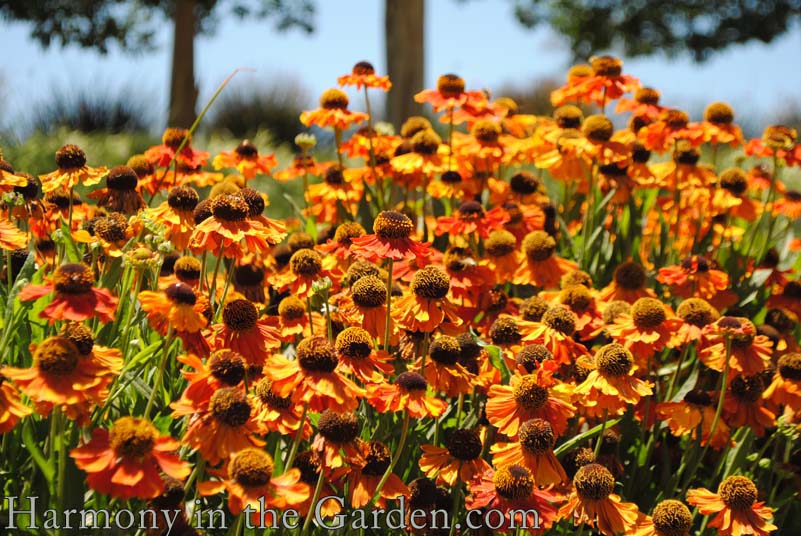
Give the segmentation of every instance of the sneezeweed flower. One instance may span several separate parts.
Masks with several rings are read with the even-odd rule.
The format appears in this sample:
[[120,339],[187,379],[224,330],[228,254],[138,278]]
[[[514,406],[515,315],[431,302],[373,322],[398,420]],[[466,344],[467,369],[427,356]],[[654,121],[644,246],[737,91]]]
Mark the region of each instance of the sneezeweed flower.
[[40,176],[42,192],[47,193],[57,190],[64,190],[71,191],[76,185],[95,186],[108,173],[108,169],[104,167],[93,168],[88,166],[85,152],[78,145],[69,144],[61,147],[56,153],[55,158],[58,169],[50,173]]
[[751,534],[761,536],[766,536],[778,528],[772,523],[774,510],[758,500],[759,491],[753,481],[746,477],[737,475],[726,478],[718,487],[716,494],[705,488],[692,489],[688,491],[687,502],[691,505],[698,507],[699,512],[704,515],[716,515],[709,523],[709,527],[716,528],[721,536],[741,536]]
[[202,495],[218,495],[224,491],[228,491],[228,509],[234,515],[239,515],[247,508],[252,514],[250,522],[257,526],[261,523],[269,525],[279,522],[274,511],[278,510],[300,505],[307,500],[311,494],[311,488],[301,480],[300,469],[291,468],[279,476],[273,476],[274,466],[272,457],[261,449],[249,447],[236,452],[230,459],[224,471],[219,474],[224,480],[198,483],[198,488]]
[[776,423],[776,415],[766,407],[766,403],[763,397],[765,389],[765,384],[761,374],[752,376],[737,376],[730,382],[724,398],[724,418],[729,425],[734,428],[745,426],[751,428],[758,437],[764,436],[767,428],[773,427]]
[[187,247],[195,225],[194,216],[194,211],[199,202],[199,197],[196,191],[189,186],[177,186],[170,190],[166,200],[157,207],[145,209],[144,217],[164,227],[164,238],[172,243],[178,251],[184,251]]
[[408,216],[399,212],[391,211],[382,211],[375,219],[373,225],[373,233],[351,239],[351,252],[357,257],[377,263],[386,259],[397,261],[414,258],[426,260],[429,255],[428,244],[419,242],[410,237],[414,232],[414,224]]
[[358,89],[367,88],[376,88],[385,91],[389,91],[392,85],[388,76],[379,76],[375,74],[375,70],[372,64],[366,61],[360,61],[354,65],[350,74],[345,75],[338,77],[337,81],[340,86],[354,86]]
[[451,431],[444,442],[445,448],[432,445],[424,445],[420,447],[423,453],[419,461],[419,467],[427,477],[432,478],[436,477],[438,482],[442,482],[454,487],[457,481],[469,483],[491,467],[481,456],[483,445],[478,431],[469,429],[457,429]]
[[106,178],[107,188],[99,197],[97,203],[98,207],[104,207],[113,212],[119,212],[129,216],[135,214],[147,205],[141,195],[137,190],[138,182],[138,177],[135,171],[128,166],[116,166],[109,171]]
[[469,485],[470,495],[466,498],[465,505],[468,510],[483,508],[500,513],[502,523],[498,525],[496,520],[498,513],[493,516],[493,530],[513,531],[522,527],[549,530],[559,518],[557,508],[552,505],[559,502],[559,496],[538,488],[540,484],[528,467],[518,464],[500,466],[497,470],[489,469],[480,475]]
[[771,364],[772,348],[771,341],[764,335],[757,334],[755,325],[749,319],[741,317],[723,316],[714,322],[707,325],[703,331],[704,338],[698,355],[700,360],[708,367],[722,373],[727,366],[727,347],[730,355],[728,365],[731,369],[733,376],[745,375],[752,376],[765,370]]
[[588,355],[587,348],[575,339],[577,319],[576,315],[566,307],[559,305],[548,306],[546,302],[545,310],[541,315],[539,320],[521,322],[520,327],[523,343],[528,344],[542,344],[552,355],[554,360],[565,365],[573,363],[579,356]]
[[394,367],[391,362],[392,358],[385,351],[375,350],[373,338],[369,332],[360,327],[347,327],[336,336],[335,348],[343,372],[352,376],[366,384],[384,383],[386,375],[394,373]]
[[796,412],[801,411],[801,353],[793,352],[782,355],[779,359],[776,372],[771,382],[764,392],[762,396],[774,406],[771,409],[777,410],[780,406],[785,406]]
[[681,319],[669,315],[669,310],[662,302],[654,298],[645,297],[637,300],[632,305],[630,314],[621,314],[616,318],[614,323],[606,326],[606,330],[613,339],[630,350],[634,356],[637,367],[643,370],[647,368],[647,362],[649,357],[665,348],[674,344],[674,335],[680,328],[682,323]]
[[439,77],[437,81],[437,85],[436,89],[430,89],[419,92],[414,96],[414,100],[419,103],[427,103],[431,104],[434,112],[439,112],[444,110],[451,111],[458,107],[462,107],[468,105],[479,109],[486,101],[486,95],[480,91],[465,91],[465,81],[457,75],[448,73]]
[[783,196],[775,201],[772,207],[772,211],[774,215],[782,215],[790,219],[796,219],[801,217],[801,192],[791,189],[784,192]]
[[690,123],[688,114],[682,111],[674,109],[664,109],[658,119],[642,127],[637,133],[638,138],[646,150],[662,153],[674,148],[678,140],[687,141],[691,146],[696,147],[703,143],[704,131],[700,124]]
[[517,239],[512,233],[504,229],[490,232],[484,243],[485,253],[485,257],[481,262],[494,272],[496,283],[500,283],[511,280],[519,264],[519,259],[516,253],[517,247]]
[[266,227],[259,221],[249,217],[250,209],[248,203],[239,195],[221,195],[212,199],[210,206],[212,215],[198,224],[194,229],[189,240],[189,248],[196,254],[210,252],[221,257],[240,259],[247,253],[260,254],[266,254],[271,246],[277,244],[284,238],[285,233]]
[[232,279],[235,291],[241,294],[254,303],[265,303],[265,271],[263,267],[248,263],[236,267],[233,272]]
[[576,88],[593,75],[593,68],[588,64],[583,63],[571,66],[567,73],[565,85],[551,92],[550,99],[552,106],[557,107],[565,105],[568,102],[577,101],[577,97]]
[[174,418],[189,416],[187,428],[181,442],[191,448],[196,449],[204,459],[212,465],[228,459],[232,455],[249,447],[263,447],[265,443],[256,436],[259,432],[259,425],[254,416],[253,408],[248,396],[240,387],[223,387],[218,389],[206,399],[198,401],[189,401],[183,398],[171,404]]
[[25,248],[28,243],[28,235],[22,231],[15,225],[11,222],[4,219],[0,221],[0,249],[9,250],[15,250]]
[[798,136],[796,129],[782,125],[772,125],[767,127],[764,131],[761,139],[753,139],[746,143],[744,150],[746,154],[750,156],[767,157],[774,157],[783,161],[784,165],[791,166],[801,164],[801,144],[797,144]]
[[[367,441],[360,444],[360,456],[347,469],[346,481],[350,492],[350,503],[353,508],[361,508],[368,505],[384,475],[391,463],[391,453],[387,445],[378,441]],[[402,496],[408,496],[410,490],[396,474],[390,473],[379,492],[376,504],[382,508],[386,507],[387,500],[397,499]]]
[[343,131],[353,125],[366,121],[368,117],[366,113],[354,112],[348,109],[349,100],[346,94],[338,89],[333,88],[325,91],[320,98],[320,108],[312,111],[304,111],[300,116],[301,123],[308,127],[314,125],[322,128],[331,127],[336,130]]
[[178,361],[194,370],[185,369],[180,372],[189,383],[182,393],[181,398],[192,403],[200,403],[210,397],[219,389],[227,387],[237,387],[246,376],[246,364],[242,356],[229,350],[221,350],[211,354],[205,363],[199,358],[192,354],[177,356]]
[[467,236],[476,233],[480,238],[485,239],[489,237],[491,231],[502,230],[504,225],[510,219],[501,206],[486,211],[477,201],[465,201],[456,210],[454,216],[442,216],[437,218],[437,225],[434,232],[437,237],[446,234],[453,236]]
[[729,441],[730,433],[730,427],[720,418],[714,431],[714,436],[710,437],[711,427],[715,413],[715,405],[710,393],[702,390],[695,389],[688,392],[681,401],[669,402],[661,402],[656,405],[656,413],[658,419],[666,422],[672,434],[677,437],[689,436],[694,442],[698,440],[699,424],[701,433],[700,444],[704,447],[708,442],[713,449],[720,449],[726,446]]
[[112,322],[118,301],[108,290],[94,287],[95,277],[91,269],[84,264],[68,263],[60,266],[56,269],[48,283],[41,285],[28,284],[19,293],[20,300],[25,301],[37,300],[48,295],[52,295],[52,301],[40,312],[40,317],[47,318],[50,325],[60,320],[82,321],[97,316],[101,322]]
[[688,298],[680,303],[676,311],[677,316],[682,319],[683,323],[679,330],[678,337],[681,343],[689,343],[697,341],[702,335],[705,327],[719,319],[720,315],[719,311],[706,301],[700,298]]
[[645,117],[651,120],[656,120],[664,107],[659,105],[661,95],[659,91],[650,87],[640,87],[634,93],[633,99],[621,98],[618,103],[615,110],[618,113],[630,111],[634,117]]
[[65,336],[50,336],[37,345],[32,345],[33,363],[29,368],[15,368],[6,366],[0,369],[0,375],[13,381],[23,394],[32,400],[38,413],[43,416],[47,416],[55,406],[59,407],[68,417],[81,423],[85,423],[93,405],[103,403],[108,395],[108,386],[119,373],[122,367],[122,362],[118,355],[95,355],[90,351],[84,354],[74,342]]
[[520,426],[517,442],[504,443],[500,442],[493,445],[490,450],[493,455],[493,464],[497,467],[506,467],[517,464],[522,466],[529,470],[537,486],[547,486],[566,482],[568,478],[564,469],[553,453],[553,449],[556,439],[552,426],[547,420],[535,418],[525,422]]
[[407,330],[431,333],[447,321],[453,326],[460,326],[464,320],[457,314],[455,307],[447,297],[450,287],[450,278],[442,269],[435,266],[429,265],[417,271],[414,276],[410,288],[410,292],[393,304],[392,316],[400,327]]
[[638,524],[635,536],[689,536],[689,532],[692,527],[693,518],[689,508],[681,502],[676,500],[668,499],[660,502],[653,509],[651,516],[645,516]]
[[714,306],[720,309],[734,304],[736,300],[736,295],[728,289],[729,283],[729,276],[724,272],[714,268],[713,263],[703,256],[693,255],[683,260],[681,264],[664,268],[660,268],[657,277],[657,281],[670,287],[671,293],[675,296],[683,298],[696,297],[707,300]]
[[277,328],[265,318],[260,318],[256,305],[248,300],[241,297],[234,296],[223,305],[222,316],[223,322],[212,327],[215,334],[213,346],[218,349],[225,348],[235,351],[244,357],[249,364],[256,365],[263,365],[273,351],[279,349],[281,342],[281,335]]
[[78,468],[86,472],[88,486],[95,491],[120,499],[138,498],[143,499],[151,499],[163,494],[166,485],[160,475],[160,471],[174,479],[183,480],[190,475],[190,465],[181,460],[176,453],[180,443],[169,436],[161,436],[153,424],[144,419],[133,417],[122,417],[115,421],[109,430],[102,428],[95,428],[89,441],[70,452]]
[[291,256],[289,263],[289,270],[283,273],[276,273],[268,280],[277,291],[287,291],[300,299],[305,299],[312,296],[315,292],[314,287],[315,283],[322,280],[336,281],[340,279],[340,272],[337,267],[337,259],[330,255],[323,256],[317,250],[303,248],[297,251]]
[[762,209],[760,203],[748,196],[749,182],[745,171],[737,167],[733,167],[720,172],[719,181],[720,188],[716,191],[712,201],[713,209],[726,214],[731,217],[744,219],[748,221],[755,221]]
[[[443,392],[449,397],[454,397],[472,392],[474,376],[458,362],[461,355],[461,346],[456,338],[446,335],[441,335],[430,344],[429,355],[421,372],[434,391]],[[417,362],[418,367],[421,361]]]
[[[386,309],[387,293],[386,284],[380,279],[374,275],[367,275],[360,278],[353,283],[350,292],[349,301],[343,300],[339,305],[341,313],[349,323],[359,325],[382,343],[385,336],[387,315]],[[389,335],[394,336],[394,332]]]
[[714,102],[706,107],[704,114],[704,119],[702,126],[705,131],[704,141],[713,145],[719,145],[726,144],[735,147],[743,144],[743,135],[740,127],[734,124],[734,111],[727,103],[721,102]]
[[414,177],[415,182],[429,179],[436,174],[446,171],[448,167],[447,146],[443,144],[439,135],[432,128],[418,131],[409,141],[410,151],[393,157],[390,161],[392,168],[398,173]]
[[642,397],[652,394],[651,385],[647,382],[635,377],[634,359],[632,353],[622,345],[615,343],[611,343],[602,347],[596,351],[593,362],[582,362],[583,367],[591,370],[586,379],[574,389],[574,394],[581,402],[586,414],[597,417],[607,413],[611,415],[621,415],[629,406],[638,404]]
[[326,468],[337,468],[357,460],[362,455],[359,448],[360,438],[359,440],[360,425],[358,417],[355,413],[342,413],[327,409],[322,412],[318,421],[318,433],[313,442],[311,448],[321,456],[321,461]]
[[216,156],[213,161],[213,167],[217,170],[225,168],[233,168],[246,179],[251,179],[258,175],[269,175],[272,169],[277,166],[277,160],[273,154],[264,155],[260,154],[257,147],[249,140],[245,139],[231,152],[223,152]]
[[[195,150],[191,144],[191,135],[188,130],[179,128],[166,128],[162,137],[162,144],[157,146],[153,146],[146,150],[144,154],[149,161],[156,166],[164,168],[169,167],[171,162],[175,161],[179,164],[191,169],[199,168],[206,165],[209,156],[208,152]],[[186,142],[179,154],[177,151],[181,145],[186,139]]]
[[634,534],[640,514],[635,503],[623,503],[618,495],[614,494],[615,479],[608,469],[601,465],[592,463],[578,469],[573,479],[574,491],[569,494],[567,502],[559,511],[559,515],[565,517],[569,516],[573,518],[574,525],[587,524],[596,529],[605,536],[614,536],[618,534]]
[[767,306],[773,308],[780,308],[792,313],[797,317],[801,317],[801,280],[793,280],[780,287],[774,288],[773,294],[768,299]]
[[292,401],[290,397],[278,397],[272,389],[272,382],[267,378],[262,378],[255,383],[253,403],[255,418],[266,430],[289,436],[295,434],[302,425],[303,429],[301,438],[306,439],[311,438],[312,430],[311,425],[306,421],[302,421],[303,405]]
[[292,164],[285,168],[273,174],[273,178],[280,182],[285,182],[307,175],[313,177],[322,176],[329,167],[335,165],[335,162],[324,162],[318,163],[313,156],[300,153],[295,155]]
[[419,419],[430,417],[439,417],[448,406],[448,402],[426,395],[427,383],[424,377],[415,372],[408,371],[399,374],[392,383],[384,383],[367,385],[367,402],[381,413],[407,411],[411,417]]
[[364,397],[365,391],[343,375],[343,369],[334,347],[324,336],[313,336],[301,340],[296,347],[296,360],[291,361],[279,355],[274,355],[268,360],[264,372],[272,381],[273,390],[281,397],[291,396],[294,402],[303,401],[312,411],[320,412],[327,408],[339,411],[352,411],[358,406],[360,398]]
[[0,434],[4,434],[11,431],[21,419],[31,414],[31,409],[21,403],[19,392],[4,376],[0,375]]
[[524,238],[521,246],[523,258],[514,276],[513,284],[532,285],[544,288],[558,288],[560,279],[565,274],[578,268],[577,264],[572,261],[556,256],[556,240],[545,231],[533,231]]
[[162,335],[166,335],[168,329],[172,328],[178,332],[196,333],[207,326],[209,320],[203,315],[209,306],[205,296],[198,296],[190,286],[181,282],[169,285],[163,292],[141,291],[138,296],[142,309],[146,312],[151,326]]
[[366,231],[360,223],[356,222],[346,222],[336,227],[333,239],[329,239],[323,244],[317,246],[318,250],[324,253],[332,255],[339,259],[347,259],[351,256],[350,247],[354,238],[357,238],[365,235]]
[[325,171],[322,182],[310,185],[306,189],[306,195],[309,205],[305,213],[314,217],[316,221],[334,224],[341,221],[354,218],[355,208],[364,195],[364,185],[361,180],[350,175],[341,166],[332,166]]
[[498,428],[498,432],[512,438],[517,437],[522,424],[532,419],[539,418],[549,422],[556,437],[560,436],[566,431],[568,420],[575,414],[576,408],[571,404],[553,395],[553,389],[556,385],[556,381],[540,370],[528,375],[513,374],[508,385],[494,385],[490,387],[486,407],[486,416],[490,423]]

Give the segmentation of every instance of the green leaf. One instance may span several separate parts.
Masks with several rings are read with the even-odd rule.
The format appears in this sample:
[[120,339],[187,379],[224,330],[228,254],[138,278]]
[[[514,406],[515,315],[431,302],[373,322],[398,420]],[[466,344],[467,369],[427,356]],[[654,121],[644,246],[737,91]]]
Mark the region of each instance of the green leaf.
[[605,425],[602,423],[570,439],[555,449],[553,453],[557,456],[571,449],[582,442],[600,433],[602,429],[609,429],[616,425],[621,419],[614,419],[610,421],[607,421]]
[[46,459],[37,445],[37,443],[33,436],[30,421],[26,419],[23,424],[22,429],[22,438],[25,445],[34,461],[40,469],[47,480],[51,482],[54,477],[55,473],[55,466]]
[[494,367],[501,371],[502,378],[504,383],[508,383],[510,373],[503,357],[503,352],[500,347],[492,345],[487,345],[483,347],[487,352]]

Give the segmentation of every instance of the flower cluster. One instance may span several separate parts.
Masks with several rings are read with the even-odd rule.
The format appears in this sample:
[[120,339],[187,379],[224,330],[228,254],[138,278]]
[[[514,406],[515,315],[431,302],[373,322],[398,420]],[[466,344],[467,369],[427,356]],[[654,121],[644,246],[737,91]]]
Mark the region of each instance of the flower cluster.
[[[2,267],[0,409],[4,474],[21,478],[7,483],[7,495],[21,495],[23,472],[41,471],[54,505],[64,505],[64,473],[77,467],[86,477],[74,493],[96,508],[116,498],[156,509],[195,498],[180,523],[184,534],[194,534],[190,508],[225,503],[231,516],[252,513],[254,523],[278,523],[275,512],[295,510],[307,532],[317,510],[326,516],[405,501],[410,532],[437,535],[435,510],[463,519],[468,510],[499,511],[503,519],[484,517],[483,530],[559,535],[589,529],[602,535],[681,536],[711,528],[722,536],[765,535],[798,518],[801,418],[801,280],[796,279],[801,194],[791,188],[793,167],[801,167],[801,145],[793,128],[770,125],[761,138],[746,142],[730,105],[712,102],[699,121],[661,103],[661,93],[623,72],[621,60],[605,56],[571,68],[565,85],[552,93],[552,116],[524,114],[513,100],[467,89],[463,78],[448,73],[414,99],[430,106],[437,120],[410,116],[397,134],[370,115],[370,91],[390,91],[390,80],[362,61],[337,81],[362,93],[367,113],[353,110],[345,89],[328,89],[300,119],[304,126],[334,130],[334,154],[328,160],[311,133],[297,137],[298,155],[286,166],[247,140],[214,157],[194,147],[191,131],[167,128],[160,144],[116,167],[91,167],[81,147],[66,144],[56,154],[56,170],[37,179],[0,160],[0,189],[19,198],[0,225]],[[272,182],[303,179],[297,218],[269,217]],[[630,118],[622,130],[606,113],[611,107]]]

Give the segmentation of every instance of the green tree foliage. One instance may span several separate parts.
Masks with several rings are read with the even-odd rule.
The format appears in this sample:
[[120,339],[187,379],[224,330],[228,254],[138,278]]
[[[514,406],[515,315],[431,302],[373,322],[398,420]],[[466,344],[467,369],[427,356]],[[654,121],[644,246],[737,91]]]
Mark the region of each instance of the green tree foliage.
[[568,38],[575,59],[584,59],[601,50],[616,49],[629,57],[661,53],[668,56],[688,52],[698,61],[704,61],[714,52],[732,45],[757,40],[767,43],[786,32],[801,16],[801,0],[529,0],[515,0],[515,15],[524,26],[533,27],[544,24]]

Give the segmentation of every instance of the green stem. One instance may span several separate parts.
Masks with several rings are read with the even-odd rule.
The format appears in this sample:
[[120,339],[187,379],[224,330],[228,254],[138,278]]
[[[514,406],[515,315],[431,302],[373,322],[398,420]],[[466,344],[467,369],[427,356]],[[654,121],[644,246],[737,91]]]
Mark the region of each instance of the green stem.
[[305,402],[303,410],[300,420],[300,424],[292,443],[291,448],[284,466],[285,471],[287,471],[291,468],[297,453],[302,436],[306,417],[309,407],[309,402]]
[[594,456],[596,460],[599,455],[602,442],[603,442],[603,436],[606,426],[608,415],[608,409],[605,407],[604,411],[601,429],[597,438],[595,447],[594,452]]
[[382,489],[391,475],[403,452],[408,432],[410,418],[408,411],[404,411],[403,421],[400,439],[391,460],[390,464],[378,484],[372,498],[368,504],[373,505],[378,501]]
[[172,325],[169,326],[163,347],[162,356],[158,369],[156,372],[156,380],[149,397],[147,403],[143,416],[146,419],[148,419],[157,395],[163,381],[164,374],[170,350],[174,337],[174,330]]
[[389,352],[391,329],[391,309],[392,289],[393,267],[394,261],[390,258],[388,262],[386,288],[387,293],[386,298],[386,322],[385,331],[384,350]]
[[[324,478],[324,472],[321,466],[319,473],[318,478],[311,501],[309,505],[309,513],[313,512],[317,503],[323,486]],[[300,535],[303,536],[307,533],[314,515],[307,515],[301,530]]]

